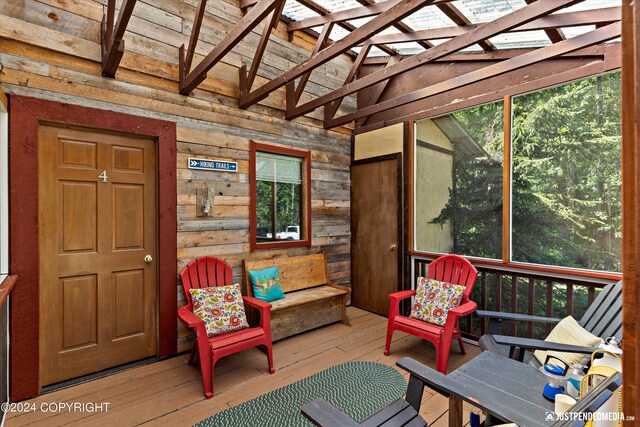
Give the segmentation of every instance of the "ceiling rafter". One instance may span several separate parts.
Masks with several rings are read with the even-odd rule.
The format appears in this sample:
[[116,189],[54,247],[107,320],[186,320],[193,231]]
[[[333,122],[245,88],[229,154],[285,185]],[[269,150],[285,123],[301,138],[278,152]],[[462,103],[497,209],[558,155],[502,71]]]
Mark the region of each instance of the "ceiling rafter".
[[[509,33],[537,30],[544,30],[565,27],[569,27],[589,25],[596,25],[601,26],[621,20],[621,7],[612,7],[609,8],[562,13],[541,17],[524,25],[515,28],[509,31]],[[415,31],[407,34],[394,34],[378,35],[371,38],[364,44],[397,43],[416,42],[422,40],[429,40],[458,37],[482,24],[472,24],[467,26],[444,27],[424,30]]]
[[[452,22],[461,27],[464,27],[472,24],[472,22],[452,4],[441,4],[437,6]],[[495,46],[488,40],[482,40],[477,43],[484,51],[491,51],[495,50]]]
[[[564,8],[581,2],[583,0],[541,0],[537,2],[503,16],[489,23],[480,25],[466,33],[447,41],[424,52],[414,55],[391,67],[382,69],[295,108],[298,114],[305,114],[332,101],[350,94],[417,67],[425,63],[434,61],[461,50],[476,43],[512,29]],[[377,17],[382,17],[384,13]]]
[[[321,15],[326,15],[332,13],[330,11],[320,5],[316,3],[312,0],[295,0],[299,3],[317,13]],[[357,29],[353,24],[346,22],[341,22],[337,24],[351,33]],[[382,45],[377,47],[387,54],[392,56],[398,54],[397,51],[387,46]]]
[[355,112],[332,120],[329,126],[334,127],[378,113],[424,99],[432,96],[509,72],[549,59],[589,46],[605,42],[620,37],[621,33],[621,24],[618,22],[548,46],[537,49],[533,51],[450,79],[370,106],[359,109]]
[[[273,11],[279,8],[284,0],[260,0],[257,4],[240,19],[240,20],[198,65],[191,72],[186,63],[187,58],[193,57],[199,34],[199,27],[193,26],[189,47],[190,51],[185,54],[184,44],[181,46],[179,52],[180,59],[179,64],[179,92],[184,95],[190,94],[200,83],[206,79],[207,72],[218,62],[236,45]],[[203,14],[206,0],[198,0],[203,3],[202,7],[198,6],[198,12]],[[241,69],[241,73],[246,73],[246,70]]]
[[[276,29],[285,3],[285,1],[281,0],[279,6],[272,11],[269,21],[269,24],[264,26],[258,45],[249,70],[248,72],[245,65],[243,64],[239,71],[239,99],[242,100],[250,91],[256,76],[269,39],[272,29]],[[190,68],[190,65],[186,68]]]
[[[372,95],[369,104],[373,105],[377,104],[382,98],[387,87],[391,80],[390,79],[381,82],[377,84],[377,86]],[[402,60],[402,57],[396,56],[398,57],[391,57],[387,63],[386,67],[390,67],[396,64]],[[363,125],[362,126],[366,125],[370,116],[366,116],[359,125]]]
[[457,97],[449,98],[444,104],[440,103],[426,107],[414,104],[409,104],[403,107],[386,112],[384,117],[378,117],[371,123],[355,129],[353,134],[360,134],[411,120],[419,120],[443,115],[475,105],[479,105],[497,101],[508,95],[521,94],[558,85],[614,70],[620,68],[620,44],[608,46],[604,58],[593,60],[570,70],[552,74],[532,80],[525,79],[529,72],[528,67],[514,72],[521,74],[519,78],[511,79],[515,83],[498,90],[493,90],[477,95],[473,100]]
[[[294,81],[289,82],[286,86],[286,101],[287,113],[289,110],[290,106],[295,106],[301,97],[305,87],[311,75],[311,71],[301,76],[297,88]],[[311,54],[312,57],[325,47],[334,24],[332,21],[325,23],[314,48]],[[290,117],[284,116],[288,119]]]
[[[545,33],[552,43],[556,43],[566,39],[566,38],[564,34],[561,29],[545,29]],[[536,1],[537,0],[525,0],[526,4],[530,4]]]
[[[353,64],[343,84],[344,85],[349,83],[354,80],[357,76],[371,48],[371,45],[365,45],[361,50],[358,55]],[[337,111],[343,99],[344,98],[340,98],[332,103],[326,105],[324,110],[325,114],[325,121],[333,117]],[[288,111],[287,114],[293,114],[293,111]]]
[[355,8],[348,9],[330,13],[315,17],[308,18],[301,20],[292,22],[288,24],[288,31],[292,31],[316,27],[329,23],[339,23],[351,20],[369,17],[377,15],[387,10],[397,4],[401,0],[387,0],[381,2]]
[[125,44],[123,37],[137,0],[123,0],[115,27],[114,24],[116,7],[115,0],[108,0],[106,8],[103,17],[101,29],[102,76],[114,78],[125,49]]
[[[392,26],[402,33],[412,33],[414,30],[408,25],[401,21],[399,21]],[[418,44],[424,48],[428,49],[434,45],[427,41],[419,41]],[[373,0],[355,0],[359,3],[363,5],[368,5],[373,3]]]
[[324,64],[362,42],[373,35],[385,29],[424,6],[431,4],[435,0],[401,0],[398,4],[377,16],[370,21],[359,27],[342,39],[337,41],[330,46],[320,51],[314,56],[290,69],[249,94],[244,103],[240,103],[240,108],[246,108],[264,99],[272,92],[310,71]]

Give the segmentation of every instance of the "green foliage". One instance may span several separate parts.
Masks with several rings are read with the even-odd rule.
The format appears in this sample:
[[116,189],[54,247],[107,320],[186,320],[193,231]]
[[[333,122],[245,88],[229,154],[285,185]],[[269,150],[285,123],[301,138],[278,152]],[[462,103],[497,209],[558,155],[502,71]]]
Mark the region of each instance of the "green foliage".
[[[621,128],[620,111],[620,73],[613,73],[518,97],[513,99],[512,180],[512,259],[518,261],[608,271],[620,271],[621,235],[621,182],[620,159]],[[488,156],[476,159],[456,153],[454,157],[454,189],[450,189],[450,198],[440,215],[431,222],[441,224],[452,221],[454,229],[454,253],[494,258],[501,258],[503,126],[503,108],[501,102],[454,113],[454,116],[486,151]]]
[[[258,180],[256,184],[256,210],[257,228],[263,227],[269,230],[269,231],[275,239],[275,234],[272,229],[272,219],[275,211],[276,219],[276,233],[285,231],[288,225],[301,225],[301,194],[302,184],[280,183],[276,183]],[[272,196],[274,191],[276,196],[275,207]]]

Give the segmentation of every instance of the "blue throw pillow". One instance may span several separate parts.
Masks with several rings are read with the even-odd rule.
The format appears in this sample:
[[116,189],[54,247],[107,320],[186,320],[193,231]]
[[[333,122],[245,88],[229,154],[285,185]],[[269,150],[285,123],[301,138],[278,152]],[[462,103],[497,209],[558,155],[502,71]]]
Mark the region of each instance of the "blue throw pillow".
[[278,267],[274,266],[261,270],[249,270],[249,274],[253,290],[254,297],[269,302],[281,299],[285,297],[281,286],[278,271]]

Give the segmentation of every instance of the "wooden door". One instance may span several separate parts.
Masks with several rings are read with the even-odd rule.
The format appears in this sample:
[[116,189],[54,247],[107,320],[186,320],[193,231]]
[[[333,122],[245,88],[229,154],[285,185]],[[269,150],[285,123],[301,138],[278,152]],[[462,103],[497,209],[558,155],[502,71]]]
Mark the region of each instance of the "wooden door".
[[40,386],[47,385],[155,355],[157,343],[156,225],[156,163],[155,144],[154,140],[83,130],[41,126],[39,132],[39,248],[40,280]]
[[398,291],[400,281],[402,244],[401,239],[401,164],[399,155],[387,156],[378,161],[356,161],[351,169],[351,180],[352,281],[352,305],[387,316],[389,308],[389,294]]

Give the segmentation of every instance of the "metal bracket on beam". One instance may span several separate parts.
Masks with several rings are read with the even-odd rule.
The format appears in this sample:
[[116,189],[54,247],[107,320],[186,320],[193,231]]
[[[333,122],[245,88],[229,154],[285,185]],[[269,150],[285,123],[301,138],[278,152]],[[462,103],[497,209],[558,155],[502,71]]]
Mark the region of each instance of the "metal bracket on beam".
[[114,78],[124,52],[125,46],[123,36],[131,16],[136,0],[123,0],[118,18],[114,28],[115,12],[115,0],[108,0],[101,25],[101,43],[102,75],[106,77]]

